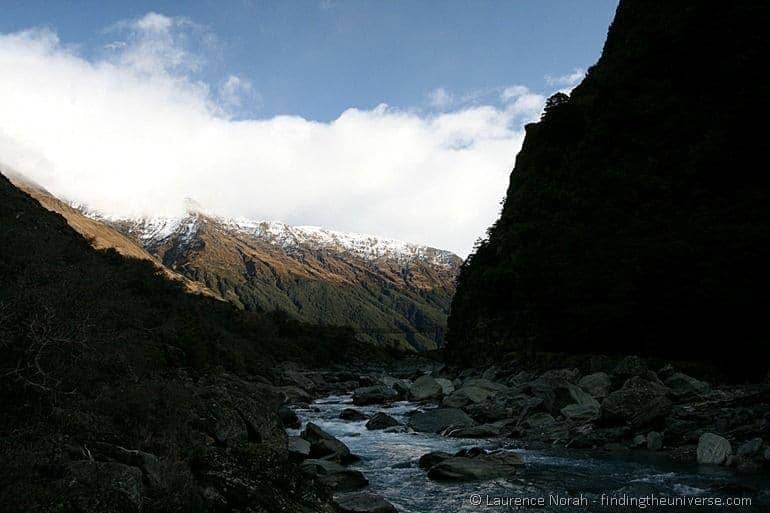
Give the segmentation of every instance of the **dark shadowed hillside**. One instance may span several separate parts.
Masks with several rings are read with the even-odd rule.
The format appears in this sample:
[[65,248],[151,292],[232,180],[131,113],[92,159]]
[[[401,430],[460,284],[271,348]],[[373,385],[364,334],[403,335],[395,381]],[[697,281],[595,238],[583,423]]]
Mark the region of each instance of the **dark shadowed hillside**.
[[449,354],[468,363],[522,349],[588,353],[630,353],[719,362],[741,374],[768,364],[750,356],[768,345],[770,216],[767,136],[762,126],[768,119],[769,86],[763,75],[770,44],[767,28],[770,8],[766,2],[738,1],[725,3],[622,0],[599,61],[572,94],[552,96],[541,121],[528,126],[526,138],[513,171],[502,214],[472,258],[463,267],[449,323]]
[[281,400],[271,385],[277,361],[287,359],[312,364],[350,356],[352,334],[345,329],[319,328],[241,311],[217,299],[186,293],[181,282],[168,280],[151,261],[125,258],[114,251],[96,251],[58,215],[47,210],[0,176],[0,401],[4,407],[0,422],[0,503],[3,511],[204,511],[220,508],[242,509],[247,503],[252,511],[330,511],[311,485],[300,483],[296,467],[289,463],[284,430],[276,413]]

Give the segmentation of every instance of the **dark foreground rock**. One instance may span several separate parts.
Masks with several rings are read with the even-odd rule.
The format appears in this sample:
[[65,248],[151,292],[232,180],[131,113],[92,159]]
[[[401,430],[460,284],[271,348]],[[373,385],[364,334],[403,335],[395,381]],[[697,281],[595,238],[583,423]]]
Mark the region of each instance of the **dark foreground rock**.
[[342,494],[335,497],[334,503],[339,513],[397,513],[396,508],[382,497],[378,495],[366,492],[352,493]]

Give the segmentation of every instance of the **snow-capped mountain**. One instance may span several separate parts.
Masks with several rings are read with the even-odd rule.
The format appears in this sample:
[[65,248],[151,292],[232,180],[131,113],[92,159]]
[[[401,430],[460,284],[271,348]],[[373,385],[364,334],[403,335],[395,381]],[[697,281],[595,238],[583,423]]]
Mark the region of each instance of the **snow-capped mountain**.
[[371,235],[348,233],[311,226],[293,226],[278,222],[223,218],[207,212],[191,202],[186,215],[178,217],[111,218],[74,204],[83,215],[106,224],[135,241],[169,269],[205,286],[221,297],[243,308],[258,310],[281,310],[298,319],[320,324],[352,326],[364,340],[405,348],[430,349],[442,344],[446,319],[461,259],[448,251]]
[[180,217],[146,217],[133,219],[107,218],[80,205],[72,205],[89,217],[105,219],[111,222],[123,225],[128,232],[147,246],[155,246],[162,243],[171,236],[179,236],[182,241],[193,238],[202,217],[217,222],[227,229],[254,237],[288,250],[304,247],[310,249],[349,253],[364,259],[373,260],[384,259],[406,264],[417,261],[421,261],[433,266],[451,269],[457,266],[459,257],[452,252],[431,247],[373,235],[339,231],[313,226],[293,226],[285,223],[272,221],[258,221],[242,218],[223,218],[203,212],[199,209],[190,209],[187,215]]

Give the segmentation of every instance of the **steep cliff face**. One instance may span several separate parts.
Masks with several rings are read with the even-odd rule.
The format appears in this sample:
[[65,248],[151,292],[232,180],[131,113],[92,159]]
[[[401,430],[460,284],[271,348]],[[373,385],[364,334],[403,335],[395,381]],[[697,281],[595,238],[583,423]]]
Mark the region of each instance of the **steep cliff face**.
[[449,322],[449,354],[468,363],[523,349],[588,353],[606,352],[646,354],[723,362],[730,358],[749,367],[748,353],[768,343],[766,322],[770,300],[768,261],[770,254],[770,212],[768,202],[768,145],[762,123],[768,119],[768,81],[762,78],[768,53],[768,3],[749,1],[723,3],[621,0],[600,59],[570,96],[556,95],[548,103],[541,122],[527,126],[526,138],[513,170],[501,218],[488,232],[488,238],[463,267]]

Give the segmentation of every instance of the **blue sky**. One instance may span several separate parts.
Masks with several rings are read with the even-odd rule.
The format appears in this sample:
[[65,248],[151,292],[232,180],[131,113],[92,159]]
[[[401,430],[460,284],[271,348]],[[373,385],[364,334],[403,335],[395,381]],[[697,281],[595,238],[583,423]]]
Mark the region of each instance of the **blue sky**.
[[383,102],[396,107],[423,107],[431,91],[441,87],[457,96],[472,97],[509,84],[523,84],[534,90],[547,89],[546,76],[559,77],[594,63],[599,54],[618,0],[411,1],[321,0],[275,2],[248,0],[182,2],[164,1],[79,1],[3,0],[0,32],[12,32],[35,26],[53,27],[63,42],[78,45],[85,54],[96,53],[116,35],[104,30],[120,20],[136,18],[152,11],[174,17],[184,17],[203,27],[217,41],[204,51],[207,61],[200,78],[215,84],[231,74],[248,79],[257,95],[244,102],[237,111],[241,116],[291,114],[324,121],[336,118],[347,107],[370,108]]
[[496,219],[527,124],[538,119],[547,95],[573,88],[599,56],[617,1],[340,1],[263,2],[259,1],[147,2],[0,0],[0,163],[30,177],[59,196],[114,217],[181,216],[190,197],[215,215],[318,226],[421,243],[467,255],[474,243]]

